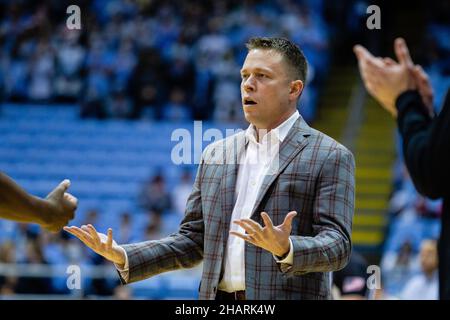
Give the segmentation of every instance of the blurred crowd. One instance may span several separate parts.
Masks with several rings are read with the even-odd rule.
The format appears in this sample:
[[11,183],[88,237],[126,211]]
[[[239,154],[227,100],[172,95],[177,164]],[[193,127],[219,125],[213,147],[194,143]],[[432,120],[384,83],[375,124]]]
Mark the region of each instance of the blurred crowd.
[[[44,278],[41,273],[34,277],[29,275],[21,276],[9,276],[0,274],[0,295],[7,296],[13,294],[79,294],[83,297],[93,297],[97,296],[119,298],[132,297],[133,290],[123,288],[120,284],[115,270],[111,264],[88,248],[82,242],[63,231],[54,234],[42,231],[38,225],[22,224],[0,219],[0,264],[9,264],[19,266],[34,264],[48,266],[54,268],[54,274]],[[135,207],[108,218],[113,213],[94,207],[82,213],[81,225],[91,224],[97,227],[100,232],[104,232],[108,227],[112,227],[114,231],[114,240],[120,244],[160,239],[170,233],[175,231],[184,214],[185,205],[192,188],[193,178],[191,171],[187,169],[181,172],[179,181],[174,189],[169,191],[167,186],[166,179],[162,173],[157,173],[151,177],[143,184]],[[84,274],[81,283],[82,291],[73,291],[68,288],[66,270],[56,269],[60,266],[79,265],[84,272],[95,272],[96,267],[101,267],[99,278]],[[195,269],[191,275],[196,275]]]
[[289,0],[267,1],[162,1],[97,0],[81,2],[81,30],[69,30],[66,25],[68,1],[47,1],[42,4],[32,1],[19,1],[0,3],[2,16],[0,27],[0,89],[6,101],[56,102],[75,102],[80,104],[82,117],[148,118],[169,120],[210,119],[221,121],[241,121],[240,76],[239,70],[246,55],[245,41],[253,36],[283,36],[291,39],[302,48],[310,65],[309,82],[301,102],[301,111],[308,121],[314,117],[318,86],[328,66],[328,30],[322,14],[323,8],[322,1],[295,1]]

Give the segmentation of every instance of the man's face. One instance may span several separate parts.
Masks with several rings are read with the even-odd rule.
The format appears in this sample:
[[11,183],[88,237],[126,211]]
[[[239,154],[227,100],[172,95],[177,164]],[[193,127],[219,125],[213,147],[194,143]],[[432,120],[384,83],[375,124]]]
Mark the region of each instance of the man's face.
[[420,258],[422,269],[425,273],[430,273],[436,270],[438,266],[438,260],[436,243],[433,241],[426,241],[422,244],[420,252]]
[[296,102],[296,99],[293,100],[290,94],[291,88],[291,80],[287,72],[288,67],[281,54],[273,50],[263,49],[252,49],[248,53],[241,70],[241,93],[243,109],[246,120],[253,124],[257,129],[273,129],[273,126],[279,124],[281,119],[293,110],[293,106]]

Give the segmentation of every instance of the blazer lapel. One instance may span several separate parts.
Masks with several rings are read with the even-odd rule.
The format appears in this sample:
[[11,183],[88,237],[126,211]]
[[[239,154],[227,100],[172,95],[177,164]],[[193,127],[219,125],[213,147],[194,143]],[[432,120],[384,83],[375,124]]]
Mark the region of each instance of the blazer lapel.
[[232,143],[225,146],[225,163],[223,166],[221,188],[220,186],[221,198],[221,213],[223,237],[223,247],[225,248],[227,242],[230,222],[235,203],[235,193],[239,164],[242,155],[245,150],[247,143],[244,132],[234,136]]
[[295,123],[284,140],[281,144],[279,150],[279,157],[278,162],[274,161],[269,171],[274,174],[269,174],[264,177],[263,183],[259,192],[250,218],[251,218],[255,215],[256,211],[269,188],[276,179],[286,167],[297,155],[300,152],[305,148],[308,143],[308,137],[311,135],[310,128],[301,116]]

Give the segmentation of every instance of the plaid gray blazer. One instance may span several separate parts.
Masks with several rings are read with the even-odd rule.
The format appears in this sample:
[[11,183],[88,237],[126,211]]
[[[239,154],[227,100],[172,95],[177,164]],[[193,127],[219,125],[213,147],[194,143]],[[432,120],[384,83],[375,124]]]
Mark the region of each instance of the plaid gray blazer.
[[[342,269],[348,262],[351,252],[351,232],[354,207],[354,158],[351,152],[331,138],[312,128],[300,117],[295,123],[280,146],[279,165],[277,174],[266,176],[258,196],[251,218],[263,225],[260,212],[267,211],[275,225],[281,224],[289,211],[296,210],[298,214],[293,220],[291,238],[294,248],[294,262],[291,268],[277,263],[270,252],[248,243],[245,248],[245,266],[246,298],[263,300],[282,299],[331,299],[330,272]],[[199,299],[214,299],[222,273],[222,267],[232,211],[234,206],[234,196],[239,156],[245,149],[246,144],[244,131],[208,146],[203,153],[191,195],[188,199],[185,214],[177,232],[160,240],[124,245],[129,261],[129,283],[142,280],[166,271],[192,267],[203,261],[203,271],[199,291]]]

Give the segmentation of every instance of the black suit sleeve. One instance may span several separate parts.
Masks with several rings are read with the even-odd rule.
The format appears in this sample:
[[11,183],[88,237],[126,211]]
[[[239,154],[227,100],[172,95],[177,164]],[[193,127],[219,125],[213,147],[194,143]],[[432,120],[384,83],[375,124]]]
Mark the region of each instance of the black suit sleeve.
[[396,105],[398,112],[398,128],[403,140],[402,144],[404,159],[412,179],[416,188],[421,194],[434,199],[443,197],[449,194],[450,186],[448,186],[450,174],[450,109],[447,104],[438,116],[431,118],[428,114],[419,94],[417,91],[406,91],[397,98]]

